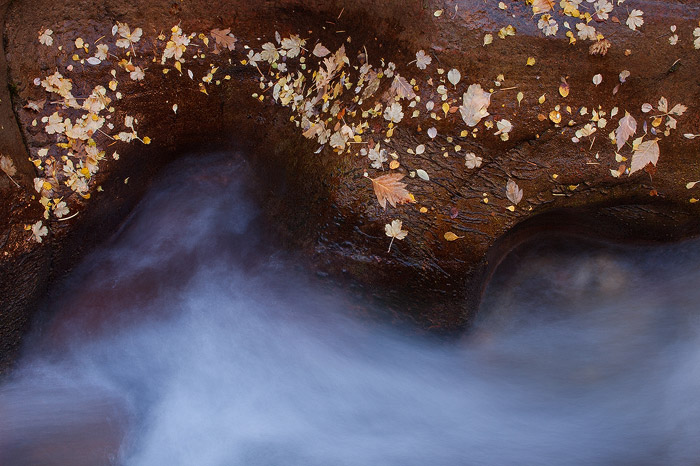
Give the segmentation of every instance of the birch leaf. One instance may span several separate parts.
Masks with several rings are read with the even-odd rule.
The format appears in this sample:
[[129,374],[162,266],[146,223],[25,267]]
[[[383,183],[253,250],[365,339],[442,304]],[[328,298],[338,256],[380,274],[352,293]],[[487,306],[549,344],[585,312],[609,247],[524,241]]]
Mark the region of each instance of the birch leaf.
[[406,189],[406,184],[400,181],[405,176],[400,173],[392,173],[380,176],[376,178],[369,178],[372,182],[375,194],[379,203],[385,210],[387,200],[395,208],[397,204],[401,204],[412,201],[412,197]]
[[319,42],[315,46],[312,53],[317,57],[322,58],[330,54],[330,50],[324,46]]
[[618,152],[628,140],[636,131],[637,127],[637,123],[635,119],[627,111],[625,115],[626,116],[619,120],[619,125],[615,133],[617,144]]
[[417,169],[416,172],[417,176],[425,181],[429,181],[429,177],[426,171],[422,169]]
[[456,85],[460,82],[461,78],[461,73],[456,69],[451,69],[448,73],[448,78],[449,82],[453,84],[456,88]]
[[522,199],[523,195],[523,190],[512,180],[508,180],[506,188],[506,193],[507,197],[512,203],[517,205]]
[[649,140],[641,143],[633,154],[630,169],[630,175],[635,172],[640,170],[650,163],[655,166],[657,164],[660,152],[658,142],[657,140]]

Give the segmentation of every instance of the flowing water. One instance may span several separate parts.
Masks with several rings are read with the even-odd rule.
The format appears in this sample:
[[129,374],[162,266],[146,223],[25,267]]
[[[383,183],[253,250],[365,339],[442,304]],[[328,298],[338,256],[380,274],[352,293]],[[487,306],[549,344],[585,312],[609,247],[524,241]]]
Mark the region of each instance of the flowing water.
[[477,324],[460,341],[438,341],[356,318],[358,304],[340,288],[318,280],[278,247],[249,191],[246,164],[223,155],[180,161],[153,188],[122,229],[53,291],[16,372],[0,386],[0,465],[256,466],[571,465],[700,465],[700,286],[700,242],[658,247],[619,247],[596,245],[578,237],[544,236],[519,248],[501,264],[486,293]]

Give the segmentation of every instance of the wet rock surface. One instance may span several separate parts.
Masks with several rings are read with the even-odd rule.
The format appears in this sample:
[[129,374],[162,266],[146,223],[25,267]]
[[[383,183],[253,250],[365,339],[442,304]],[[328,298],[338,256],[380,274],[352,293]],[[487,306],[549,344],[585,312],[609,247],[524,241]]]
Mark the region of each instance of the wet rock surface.
[[[435,4],[431,2],[322,1],[226,2],[212,9],[211,3],[200,0],[132,2],[114,0],[103,2],[79,1],[61,4],[38,0],[5,4],[4,51],[8,72],[0,94],[1,150],[14,160],[22,190],[1,176],[0,231],[0,371],[10,366],[37,302],[51,281],[63,276],[76,261],[118,227],[165,164],[186,153],[217,149],[246,152],[260,185],[258,194],[286,247],[304,251],[310,265],[333,280],[344,281],[396,310],[397,319],[408,319],[434,331],[449,333],[463,329],[475,313],[485,279],[506,251],[541,229],[568,229],[620,240],[670,241],[698,234],[698,208],[685,184],[700,178],[697,141],[680,136],[700,129],[698,66],[700,51],[694,50],[690,34],[700,17],[700,6],[691,2],[639,1],[634,4],[645,11],[643,34],[609,22],[595,26],[614,42],[606,56],[589,56],[587,42],[570,45],[568,39],[543,37],[524,2],[509,2],[507,13],[478,0]],[[200,78],[215,60],[231,81],[202,93],[186,75],[162,74],[156,59],[143,81],[119,80],[123,98],[116,103],[115,121],[128,114],[139,119],[139,134],[152,137],[151,145],[116,143],[119,161],[107,156],[94,180],[90,199],[72,196],[70,206],[79,215],[67,221],[48,220],[49,233],[39,245],[25,228],[43,217],[32,182],[37,173],[28,158],[55,140],[33,123],[37,115],[24,107],[27,101],[47,97],[33,82],[73,64],[75,95],[87,95],[96,84],[106,85],[116,65],[92,67],[72,61],[72,49],[42,46],[37,39],[38,31],[50,27],[65,45],[79,37],[92,44],[107,35],[117,21],[140,27],[149,40],[178,23],[185,32],[229,28],[241,42],[257,49],[278,31],[284,37],[294,33],[335,50],[344,44],[352,61],[359,52],[375,64],[392,61],[403,76],[416,78],[423,102],[434,99],[441,114],[436,68],[460,68],[463,82],[456,86],[458,101],[470,82],[494,89],[489,110],[492,121],[508,118],[515,125],[507,142],[485,130],[476,137],[460,135],[467,128],[457,112],[438,121],[424,115],[412,121],[409,108],[397,131],[383,147],[401,154],[399,172],[426,170],[431,179],[404,178],[417,203],[382,210],[364,173],[377,174],[357,151],[315,153],[319,146],[290,121],[293,112],[266,99],[262,103],[251,97],[260,91],[258,69],[241,64],[245,51],[229,61],[209,54],[203,59],[189,59],[184,67]],[[577,117],[574,127],[555,126],[548,117],[554,106],[571,107],[573,116],[582,108],[632,110],[642,125],[641,105],[663,97],[689,106],[674,133],[660,142],[662,151],[656,170],[613,178],[609,170],[618,168],[607,134],[617,128],[617,117],[593,137],[573,145],[571,137],[589,118]],[[395,241],[389,254],[383,226],[398,217],[410,234],[404,241]],[[510,212],[504,186],[512,178],[524,191],[523,200]],[[512,23],[518,34],[484,47],[482,37]],[[433,56],[433,66],[424,72],[409,64],[420,49]],[[466,170],[464,152],[475,152],[485,160],[481,167]],[[670,48],[667,37],[671,24],[684,33],[679,44]],[[572,91],[565,100],[556,93],[563,77]],[[620,71],[629,70],[631,75],[613,96]],[[423,155],[403,156],[422,142],[427,147]],[[597,72],[605,77],[600,87],[590,81]],[[439,136],[429,140],[424,134],[433,125]],[[462,237],[455,241],[445,241],[446,231]],[[450,150],[455,143],[463,147],[460,154]],[[525,66],[529,57],[536,57],[535,66]],[[494,86],[500,74],[504,90]],[[343,102],[352,110],[351,94]],[[423,84],[432,77],[435,86]]]

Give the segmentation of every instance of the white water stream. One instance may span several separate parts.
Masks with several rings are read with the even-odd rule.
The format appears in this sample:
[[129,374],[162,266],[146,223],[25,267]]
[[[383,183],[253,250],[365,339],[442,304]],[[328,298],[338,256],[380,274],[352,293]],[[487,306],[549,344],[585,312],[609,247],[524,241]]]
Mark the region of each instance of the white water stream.
[[206,161],[180,161],[151,191],[122,230],[54,291],[46,315],[28,344],[18,370],[0,388],[0,465],[255,466],[321,466],[700,465],[700,242],[645,248],[598,248],[577,239],[546,239],[515,252],[502,266],[488,289],[477,326],[460,342],[440,342],[353,319],[353,301],[343,292],[303,271],[286,254],[278,252],[247,193],[245,165],[215,155]]

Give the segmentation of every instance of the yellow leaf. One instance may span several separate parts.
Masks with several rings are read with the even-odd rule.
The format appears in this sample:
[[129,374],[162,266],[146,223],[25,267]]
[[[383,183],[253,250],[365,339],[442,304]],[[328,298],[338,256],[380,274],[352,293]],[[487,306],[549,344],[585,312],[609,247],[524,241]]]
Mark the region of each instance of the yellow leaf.
[[559,92],[561,96],[565,98],[569,95],[570,91],[570,89],[569,85],[566,81],[566,80],[562,78],[562,81],[559,87]]
[[143,143],[147,145],[151,143],[151,138],[147,136],[143,138]]
[[182,70],[181,63],[178,61],[176,61],[174,65],[177,70],[182,74]]
[[526,66],[535,66],[533,65],[537,62],[536,61],[534,57],[530,57],[527,59]]
[[449,231],[444,234],[444,237],[446,240],[451,242],[461,238],[464,238],[464,236],[459,236],[454,233],[450,231]]

